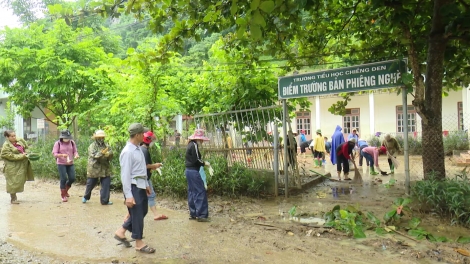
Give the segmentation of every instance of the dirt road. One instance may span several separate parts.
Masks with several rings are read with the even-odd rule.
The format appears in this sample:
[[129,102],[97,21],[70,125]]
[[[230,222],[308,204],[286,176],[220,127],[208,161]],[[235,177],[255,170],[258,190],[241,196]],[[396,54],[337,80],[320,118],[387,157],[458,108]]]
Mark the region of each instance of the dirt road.
[[[5,191],[5,178],[0,174],[0,263],[378,263],[433,263],[439,260],[454,263],[469,263],[469,259],[453,253],[451,245],[433,244],[406,240],[406,247],[398,243],[403,237],[378,237],[373,234],[368,234],[369,238],[360,240],[352,239],[336,232],[329,232],[325,229],[314,229],[310,236],[306,236],[310,228],[282,219],[279,215],[279,210],[284,211],[294,203],[301,204],[300,208],[319,213],[335,203],[346,204],[351,200],[316,199],[313,193],[306,193],[287,201],[271,199],[260,200],[246,198],[234,200],[211,197],[209,201],[212,223],[201,223],[188,220],[186,201],[159,198],[160,212],[168,216],[169,220],[155,221],[148,215],[145,220],[144,239],[148,244],[156,248],[155,254],[148,255],[137,252],[132,248],[122,248],[113,237],[113,233],[122,222],[126,212],[121,194],[112,194],[113,206],[100,206],[96,189],[90,202],[81,204],[84,186],[74,186],[70,191],[71,196],[69,202],[61,203],[58,184],[39,180],[26,183],[25,192],[17,195],[21,204],[12,206],[9,202],[9,196]],[[371,205],[379,208],[390,202],[390,198],[373,199]]]

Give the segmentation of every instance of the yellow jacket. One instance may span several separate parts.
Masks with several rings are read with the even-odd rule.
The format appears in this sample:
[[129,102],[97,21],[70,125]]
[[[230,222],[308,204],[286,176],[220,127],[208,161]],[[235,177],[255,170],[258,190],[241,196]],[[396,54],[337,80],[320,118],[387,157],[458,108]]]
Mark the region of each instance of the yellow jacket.
[[314,150],[318,152],[326,152],[325,143],[323,136],[317,135],[314,141]]

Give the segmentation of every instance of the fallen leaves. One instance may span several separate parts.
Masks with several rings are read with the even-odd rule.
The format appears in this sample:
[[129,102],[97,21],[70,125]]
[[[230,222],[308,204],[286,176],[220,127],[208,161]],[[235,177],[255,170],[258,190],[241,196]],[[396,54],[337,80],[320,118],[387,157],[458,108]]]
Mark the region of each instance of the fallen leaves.
[[470,257],[470,252],[464,249],[458,248],[457,248],[453,250],[460,254],[465,256]]

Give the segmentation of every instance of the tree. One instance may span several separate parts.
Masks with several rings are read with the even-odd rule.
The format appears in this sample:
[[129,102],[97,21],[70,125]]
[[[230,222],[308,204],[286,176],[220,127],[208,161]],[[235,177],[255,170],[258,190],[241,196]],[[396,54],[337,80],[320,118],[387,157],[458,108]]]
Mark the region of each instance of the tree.
[[[414,98],[413,103],[422,119],[423,135],[423,151],[434,155],[423,155],[424,175],[434,171],[445,177],[442,136],[442,101],[443,83],[448,87],[455,87],[454,83],[468,85],[468,78],[463,74],[469,71],[468,52],[470,22],[469,17],[470,5],[464,1],[438,0],[431,1],[415,0],[377,0],[365,1],[361,0],[331,1],[239,0],[216,2],[204,0],[190,3],[180,0],[152,1],[148,0],[124,1],[117,3],[113,0],[97,2],[97,9],[103,12],[110,10],[139,14],[147,11],[152,17],[151,25],[158,25],[170,18],[176,23],[160,44],[158,59],[165,60],[165,52],[171,48],[181,49],[184,38],[193,37],[198,38],[197,32],[219,32],[229,29],[235,32],[226,36],[228,43],[234,47],[246,47],[259,56],[265,53],[277,58],[287,59],[290,66],[299,67],[305,63],[320,62],[332,54],[350,59],[357,59],[358,63],[373,60],[402,57],[408,58],[412,74],[402,77]],[[153,30],[160,31],[161,27],[155,26]]]
[[103,94],[103,90],[112,85],[112,82],[108,75],[107,68],[103,66],[113,55],[105,53],[99,39],[94,35],[92,30],[88,28],[73,30],[62,20],[54,22],[54,26],[50,31],[44,32],[44,27],[34,24],[25,29],[7,29],[1,33],[4,40],[0,47],[0,83],[18,108],[18,112],[27,118],[37,106],[45,115],[44,108],[49,109],[53,116],[45,116],[50,121],[57,125],[67,127],[71,124],[79,113],[84,112],[91,106],[100,100]]

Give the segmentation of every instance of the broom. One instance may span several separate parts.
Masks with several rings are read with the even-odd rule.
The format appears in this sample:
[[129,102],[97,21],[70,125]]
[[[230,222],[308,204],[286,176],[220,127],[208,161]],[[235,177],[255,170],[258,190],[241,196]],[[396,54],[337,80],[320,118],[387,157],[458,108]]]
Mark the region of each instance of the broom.
[[354,177],[352,182],[355,183],[363,183],[362,176],[357,167],[354,161],[353,163],[355,170]]

